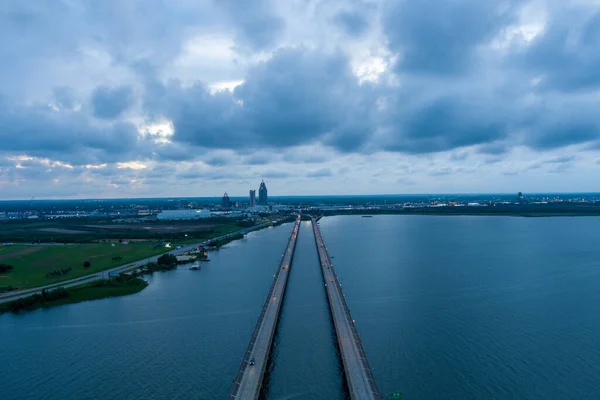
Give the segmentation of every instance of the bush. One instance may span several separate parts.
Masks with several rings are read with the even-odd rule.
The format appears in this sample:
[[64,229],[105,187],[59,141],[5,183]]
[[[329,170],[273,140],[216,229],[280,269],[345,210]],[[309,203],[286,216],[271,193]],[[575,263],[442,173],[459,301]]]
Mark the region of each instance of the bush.
[[91,267],[91,262],[86,260],[83,264],[83,267],[87,269],[87,268]]
[[71,271],[71,268],[65,268],[67,269],[54,270],[46,274],[46,277],[63,276],[67,274]]
[[9,272],[14,269],[12,265],[4,264],[0,264],[0,273],[4,273]]
[[160,265],[173,265],[177,264],[177,257],[173,255],[168,253],[162,255],[157,259],[157,263]]

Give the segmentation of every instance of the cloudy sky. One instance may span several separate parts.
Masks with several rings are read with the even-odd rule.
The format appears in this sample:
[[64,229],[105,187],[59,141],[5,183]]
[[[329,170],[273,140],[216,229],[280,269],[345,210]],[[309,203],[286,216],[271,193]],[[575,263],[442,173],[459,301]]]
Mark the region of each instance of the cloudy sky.
[[596,0],[395,0],[381,1],[359,0],[102,0],[2,0],[0,7],[0,199],[196,196],[245,195],[264,179],[272,195],[317,194],[526,192],[600,191],[600,2]]

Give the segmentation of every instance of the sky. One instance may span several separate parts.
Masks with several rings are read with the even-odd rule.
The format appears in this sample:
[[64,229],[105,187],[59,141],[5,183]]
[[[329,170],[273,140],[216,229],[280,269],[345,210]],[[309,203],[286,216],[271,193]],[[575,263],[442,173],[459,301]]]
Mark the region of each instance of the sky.
[[284,0],[102,0],[2,0],[0,10],[0,199],[220,196],[226,191],[233,196],[245,196],[264,179],[271,195],[560,192],[600,192],[600,1],[596,0]]

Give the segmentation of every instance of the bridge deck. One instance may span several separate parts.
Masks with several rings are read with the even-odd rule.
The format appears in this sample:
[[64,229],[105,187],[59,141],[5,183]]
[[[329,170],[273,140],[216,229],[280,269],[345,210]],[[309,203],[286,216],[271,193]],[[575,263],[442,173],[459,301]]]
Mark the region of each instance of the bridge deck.
[[335,329],[351,398],[356,399],[381,399],[373,376],[352,318],[341,289],[338,279],[324,243],[317,221],[313,218],[312,223],[320,262]]
[[[260,393],[264,373],[266,369],[268,358],[279,317],[281,306],[287,283],[290,268],[296,244],[300,223],[300,216],[298,216],[293,229],[286,249],[274,278],[273,282],[247,349],[231,389],[229,399],[257,399]],[[256,365],[250,365],[250,361],[253,357]]]

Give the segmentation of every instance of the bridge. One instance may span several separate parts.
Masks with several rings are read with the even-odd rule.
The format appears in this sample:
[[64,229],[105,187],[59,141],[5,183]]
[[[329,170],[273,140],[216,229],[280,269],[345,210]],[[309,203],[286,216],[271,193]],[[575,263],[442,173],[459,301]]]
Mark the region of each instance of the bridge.
[[343,294],[337,276],[321,235],[317,220],[313,218],[312,223],[320,263],[337,338],[346,378],[351,399],[381,399],[361,342],[355,327],[354,320],[351,315]]
[[289,274],[289,269],[291,265],[301,221],[300,215],[298,215],[290,236],[287,247],[278,268],[268,295],[264,304],[262,310],[237,374],[231,388],[229,399],[258,399],[262,386],[263,378],[277,325]]

